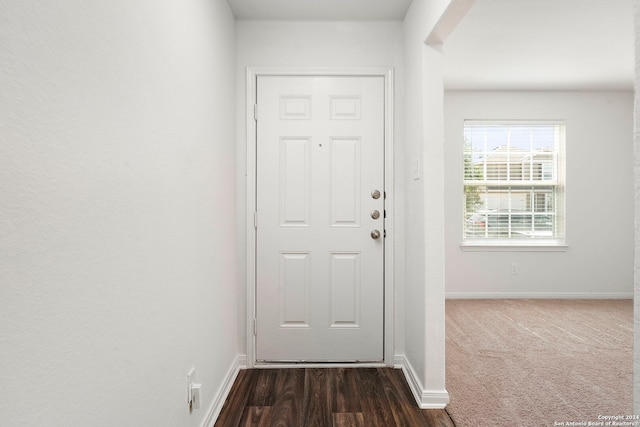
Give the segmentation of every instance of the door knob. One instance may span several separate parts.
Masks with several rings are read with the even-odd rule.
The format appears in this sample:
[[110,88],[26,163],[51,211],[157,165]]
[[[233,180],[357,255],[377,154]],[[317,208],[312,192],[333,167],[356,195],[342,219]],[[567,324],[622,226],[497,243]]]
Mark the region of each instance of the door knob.
[[372,239],[376,240],[376,239],[380,238],[381,234],[379,230],[376,229],[376,230],[371,231],[371,235]]

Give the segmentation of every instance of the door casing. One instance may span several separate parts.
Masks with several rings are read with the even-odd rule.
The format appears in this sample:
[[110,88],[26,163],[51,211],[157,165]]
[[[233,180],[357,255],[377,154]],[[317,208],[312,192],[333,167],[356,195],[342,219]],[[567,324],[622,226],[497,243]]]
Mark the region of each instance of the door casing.
[[[255,223],[256,201],[256,160],[256,134],[255,107],[257,96],[256,80],[258,76],[380,76],[384,78],[384,105],[385,111],[384,136],[385,154],[384,167],[386,200],[385,205],[386,213],[385,228],[386,234],[384,260],[384,365],[392,366],[394,362],[394,248],[395,244],[394,221],[395,208],[394,197],[394,159],[393,154],[394,114],[393,71],[392,67],[334,68],[279,67],[248,67],[246,71],[246,206],[246,233],[247,239],[246,270],[246,335],[246,367],[271,367],[271,364],[257,363],[255,351],[256,285],[256,228]],[[351,363],[344,366],[367,366],[380,364],[355,364]],[[288,364],[277,364],[278,367],[284,367]],[[306,364],[303,366],[316,366],[313,364]],[[341,364],[329,364],[334,367]]]

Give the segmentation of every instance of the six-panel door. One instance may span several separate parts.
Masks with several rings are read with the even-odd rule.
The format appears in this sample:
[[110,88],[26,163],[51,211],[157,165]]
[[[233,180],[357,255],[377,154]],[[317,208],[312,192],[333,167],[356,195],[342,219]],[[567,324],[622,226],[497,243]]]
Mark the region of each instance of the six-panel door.
[[257,80],[257,153],[256,310],[257,322],[256,361],[315,361],[320,362],[383,361],[384,234],[384,215],[375,215],[384,211],[384,79],[380,77],[309,77],[259,76]]

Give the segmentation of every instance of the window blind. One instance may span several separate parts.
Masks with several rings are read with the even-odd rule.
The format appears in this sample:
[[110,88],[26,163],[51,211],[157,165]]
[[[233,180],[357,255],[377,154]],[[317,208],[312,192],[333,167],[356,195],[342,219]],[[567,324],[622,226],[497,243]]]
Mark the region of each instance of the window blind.
[[464,121],[464,221],[463,236],[465,240],[564,240],[564,152],[565,128],[564,122],[496,122]]

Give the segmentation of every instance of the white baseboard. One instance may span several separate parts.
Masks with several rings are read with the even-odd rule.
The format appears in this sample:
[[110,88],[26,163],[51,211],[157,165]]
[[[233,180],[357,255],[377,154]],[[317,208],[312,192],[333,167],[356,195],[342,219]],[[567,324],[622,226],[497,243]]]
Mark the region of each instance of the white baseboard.
[[215,423],[227,398],[233,384],[240,370],[246,368],[246,355],[237,355],[227,373],[222,384],[213,400],[201,425],[201,427],[212,427]]
[[417,403],[421,409],[444,409],[449,402],[449,394],[445,389],[439,390],[425,390],[422,385],[411,364],[405,355],[394,355],[394,366],[401,368],[406,378],[412,393]]
[[400,354],[396,354],[395,356],[394,354],[394,365],[393,365],[395,369],[402,369],[404,365],[406,359],[405,355]]
[[585,292],[581,293],[567,292],[445,292],[445,299],[633,299],[634,295],[633,292],[619,292],[615,293],[597,292]]

